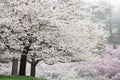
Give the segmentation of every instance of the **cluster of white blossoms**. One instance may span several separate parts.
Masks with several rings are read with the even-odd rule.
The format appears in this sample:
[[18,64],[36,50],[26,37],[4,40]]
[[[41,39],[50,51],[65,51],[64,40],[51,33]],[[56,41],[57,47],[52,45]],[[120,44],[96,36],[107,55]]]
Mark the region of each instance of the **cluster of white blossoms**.
[[[70,55],[75,59],[93,59],[94,55],[95,54],[92,54],[96,49],[97,44],[102,44],[106,41],[105,37],[106,38],[108,34],[104,29],[105,25],[104,21],[94,22],[90,19],[96,14],[93,13],[98,11],[103,12],[104,12],[104,14],[107,9],[104,5],[96,7],[94,9],[89,5],[84,4],[86,3],[80,2],[76,2],[73,0],[68,1],[70,2],[65,3],[59,0],[57,1],[54,0],[52,3],[52,0],[48,1],[44,0],[3,0],[3,1],[0,5],[0,48],[4,49],[6,47],[19,52],[19,51],[23,51],[25,45],[31,45],[30,49],[33,50],[28,53],[31,55],[36,54],[37,58],[41,57],[45,59],[49,58],[52,62],[57,61],[63,60],[64,62],[71,58],[68,57],[64,55]],[[67,76],[63,74],[61,80],[65,80],[69,79],[76,80],[78,79],[72,78],[74,76]],[[72,67],[70,68],[71,72],[75,73],[76,75],[75,69],[72,71]],[[65,73],[69,73],[69,69],[68,72]],[[54,79],[57,80],[59,79]],[[49,63],[49,59],[48,60]]]

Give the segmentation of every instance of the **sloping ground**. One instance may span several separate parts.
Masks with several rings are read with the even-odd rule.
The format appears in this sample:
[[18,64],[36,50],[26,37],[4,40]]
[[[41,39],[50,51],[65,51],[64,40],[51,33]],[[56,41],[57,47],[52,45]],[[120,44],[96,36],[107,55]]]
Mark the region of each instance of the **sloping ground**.
[[0,80],[48,80],[46,79],[42,79],[36,78],[25,76],[6,76],[0,75]]

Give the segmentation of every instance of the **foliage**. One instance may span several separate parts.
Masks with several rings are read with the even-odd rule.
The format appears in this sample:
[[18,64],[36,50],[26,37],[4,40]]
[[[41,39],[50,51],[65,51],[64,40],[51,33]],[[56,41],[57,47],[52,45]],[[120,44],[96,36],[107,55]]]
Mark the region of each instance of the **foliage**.
[[59,64],[59,63],[52,66],[48,66],[47,64],[43,64],[42,61],[39,65],[38,63],[37,70],[37,76],[41,77],[45,77],[51,80],[78,80],[82,79],[80,80],[89,80],[87,79],[92,80],[119,80],[120,72],[120,46],[117,46],[117,49],[113,49],[113,47],[114,46],[106,44],[108,45],[105,45],[105,52],[101,55],[99,56],[101,57],[97,57],[98,59],[96,60],[95,58],[94,62],[83,62],[73,63],[69,63]]
[[[67,67],[65,65],[61,67],[61,66],[57,65],[62,69],[58,69],[59,73],[52,73],[52,70],[48,69],[45,73],[49,72],[48,73],[48,75],[45,74],[46,77],[49,77],[49,73],[51,73],[52,77],[56,80],[59,74],[59,80],[65,80],[69,79],[73,80],[82,78],[82,80],[92,78],[91,72],[88,70],[93,70],[90,65],[89,69],[86,67],[89,62],[82,66],[79,63],[81,60],[80,61],[77,59],[83,59],[83,61],[90,60],[88,59],[94,60],[93,56],[97,58],[96,54],[91,54],[94,52],[99,51],[99,46],[101,49],[101,44],[103,44],[107,41],[105,39],[108,35],[104,28],[106,25],[104,21],[91,21],[91,17],[96,17],[97,13],[101,12],[103,16],[104,12],[105,14],[107,9],[102,5],[103,6],[100,5],[94,8],[94,9],[90,6],[83,3],[78,3],[73,0],[71,0],[67,3],[61,2],[60,0],[52,2],[51,1],[53,0],[47,1],[49,2],[42,0],[5,0],[5,2],[0,5],[1,6],[0,11],[1,16],[0,23],[0,48],[3,49],[8,49],[10,53],[16,53],[16,54],[20,53],[20,55],[23,51],[27,51],[25,47],[29,46],[29,54],[28,54],[30,59],[33,58],[37,59],[41,58],[45,60],[49,63],[53,62],[69,62],[72,56],[73,61],[78,60],[79,62],[71,65]],[[96,14],[91,13],[95,11]],[[15,55],[10,54],[10,55],[14,56]],[[47,71],[49,70],[50,72]]]
[[120,47],[119,45],[117,49],[113,49],[113,46],[111,45],[106,45],[105,52],[103,55],[102,57],[101,55],[101,58],[97,60],[95,64],[96,68],[97,69],[99,73],[99,77],[96,79],[103,80],[107,80],[105,79],[110,80],[118,80],[119,79],[120,69]]

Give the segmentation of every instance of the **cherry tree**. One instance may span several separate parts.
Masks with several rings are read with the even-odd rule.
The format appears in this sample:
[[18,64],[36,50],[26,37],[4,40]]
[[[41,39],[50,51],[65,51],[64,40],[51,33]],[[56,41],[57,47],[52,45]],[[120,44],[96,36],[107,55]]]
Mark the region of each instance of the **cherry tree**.
[[103,57],[102,55],[101,58],[96,61],[95,62],[95,69],[98,70],[99,74],[98,72],[99,75],[95,78],[97,79],[102,80],[119,80],[120,76],[120,46],[117,46],[116,50],[115,48],[114,50],[112,45],[106,45],[104,55],[103,53]]
[[[28,54],[30,59],[30,63],[36,63],[30,65],[34,68],[31,70],[35,71],[35,66],[38,62],[39,61],[43,60],[47,60],[47,58],[50,58],[50,64],[54,64],[54,61],[66,62],[70,61],[74,61],[78,59],[87,59],[89,56],[90,58],[94,55],[91,55],[96,49],[97,44],[103,44],[105,41],[106,35],[104,34],[107,34],[104,28],[105,25],[103,21],[99,22],[92,22],[91,20],[91,16],[94,15],[92,12],[97,11],[105,11],[106,9],[105,7],[101,8],[99,7],[95,9],[93,9],[83,3],[79,3],[72,1],[72,0],[67,3],[63,3],[65,2],[59,0],[57,1],[48,1],[48,2],[44,0],[8,0],[1,4],[1,10],[0,31],[0,47],[4,49],[4,48],[9,50],[10,51],[14,51],[21,54],[20,69],[19,75],[25,75],[25,71],[27,58]],[[62,58],[64,57],[63,56],[67,55],[67,57]],[[34,76],[36,74],[30,74]],[[72,55],[72,59],[70,58]],[[49,62],[49,60],[45,62]]]
[[[81,58],[89,59],[90,57],[90,56],[92,57],[94,56],[90,54],[94,52],[98,49],[96,47],[97,45],[98,44],[102,44],[106,42],[106,39],[104,39],[108,36],[108,32],[104,30],[104,28],[106,25],[104,21],[94,22],[91,20],[94,15],[95,12],[101,12],[105,14],[107,10],[109,7],[104,6],[106,5],[97,5],[99,6],[93,9],[90,5],[86,5],[85,3],[79,2],[81,3],[70,0],[68,3],[65,4],[61,2],[55,7],[54,13],[58,13],[55,15],[55,19],[60,21],[58,22],[60,22],[62,26],[60,28],[61,32],[60,32],[63,37],[64,41],[63,39],[60,44],[61,44],[65,47],[74,51],[78,54],[75,54],[76,58],[80,59]],[[89,58],[87,57],[89,56]]]
[[[43,8],[40,8],[36,10],[37,7],[40,7],[41,3],[40,2],[28,1],[28,2],[24,0],[23,1],[11,0],[8,1],[7,1],[1,6],[5,8],[3,10],[4,14],[2,14],[1,25],[1,33],[0,37],[1,41],[1,47],[4,48],[9,49],[11,51],[17,51],[17,53],[22,53],[21,55],[20,70],[19,74],[21,75],[25,75],[25,69],[26,65],[27,55],[29,52],[29,51],[33,50],[34,47],[40,47],[38,46],[41,41],[42,34],[45,31],[41,32],[40,33],[41,27],[43,28],[49,24],[50,23],[46,20],[42,20],[38,18],[40,18],[40,16],[37,11],[43,11],[39,10]],[[37,3],[39,4],[36,4]]]
[[[52,13],[48,9],[52,7],[50,5],[50,7],[45,4],[41,4],[43,3],[38,0],[39,1],[29,1],[25,0],[21,1],[13,0],[8,0],[10,1],[5,1],[1,6],[3,7],[1,11],[5,12],[2,15],[1,24],[0,22],[1,28],[0,32],[1,32],[0,38],[1,42],[0,44],[2,49],[3,48],[13,52],[20,53],[21,55],[20,66],[20,70],[19,74],[21,75],[25,75],[26,64],[27,58],[27,56],[30,52],[31,60],[32,60],[31,65],[32,71],[36,71],[35,70],[35,67],[38,62],[45,59],[41,58],[41,53],[38,60],[35,60],[35,56],[37,53],[37,57],[38,57],[38,53],[40,53],[41,49],[41,48],[45,46],[49,48],[54,47],[53,49],[60,50],[60,49],[53,45],[51,45],[57,43],[57,40],[59,39],[56,38],[56,42],[55,39],[56,36],[57,38],[58,32],[56,32],[56,27],[60,25],[57,24],[57,21],[52,21],[54,16],[52,18],[48,18],[50,17]],[[49,54],[47,55],[52,55],[53,52],[49,50]],[[57,34],[57,35],[53,37],[56,33]],[[64,48],[64,52],[66,52],[65,50]],[[46,54],[45,58],[47,56]],[[42,47],[40,46],[43,45]],[[50,42],[50,46],[49,44]],[[44,53],[46,53],[45,51]],[[34,76],[34,72],[33,73]]]

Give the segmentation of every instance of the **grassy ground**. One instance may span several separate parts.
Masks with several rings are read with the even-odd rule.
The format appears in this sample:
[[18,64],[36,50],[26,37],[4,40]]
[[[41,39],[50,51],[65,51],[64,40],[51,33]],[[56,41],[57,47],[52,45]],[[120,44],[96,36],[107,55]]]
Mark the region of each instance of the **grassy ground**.
[[48,80],[46,79],[37,78],[26,76],[8,76],[0,75],[0,80]]

